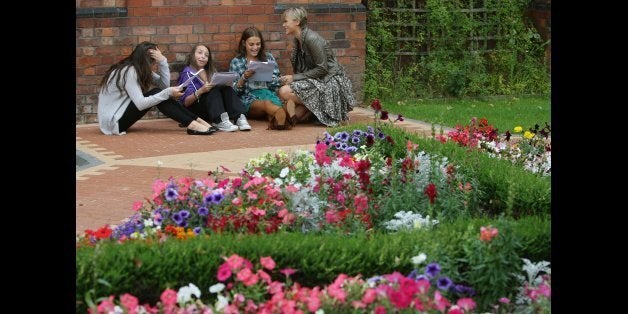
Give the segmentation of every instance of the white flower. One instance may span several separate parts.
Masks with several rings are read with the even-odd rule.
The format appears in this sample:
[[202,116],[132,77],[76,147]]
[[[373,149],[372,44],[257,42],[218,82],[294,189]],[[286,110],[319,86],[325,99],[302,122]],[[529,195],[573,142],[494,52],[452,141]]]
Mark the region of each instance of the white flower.
[[222,291],[225,287],[225,285],[221,283],[216,283],[218,284],[213,285],[209,288],[209,292],[212,293],[217,293]]
[[289,171],[288,167],[286,167],[282,169],[280,173],[280,177],[283,178],[284,178],[288,175]]
[[325,313],[323,309],[319,309],[314,313],[317,314],[324,314]]
[[152,227],[153,225],[153,221],[150,219],[145,219],[144,222],[143,221],[145,227]]
[[199,288],[195,285],[192,283],[190,283],[189,286],[191,290],[191,293],[197,297],[195,298],[200,298],[201,294],[201,292]]
[[177,294],[177,302],[180,303],[186,303],[191,300],[191,294],[192,292],[189,286],[185,286],[180,288]]
[[426,260],[426,254],[422,253],[419,254],[419,255],[412,257],[412,263],[416,265],[420,265],[422,263]]
[[223,310],[228,304],[228,299],[225,297],[221,295],[217,295],[218,299],[215,304],[215,308],[217,312],[219,312]]
[[200,298],[201,293],[199,288],[193,284],[191,283],[187,286],[181,287],[178,292],[177,295],[177,302],[180,303],[186,303],[191,300],[191,295],[193,294],[196,298]]

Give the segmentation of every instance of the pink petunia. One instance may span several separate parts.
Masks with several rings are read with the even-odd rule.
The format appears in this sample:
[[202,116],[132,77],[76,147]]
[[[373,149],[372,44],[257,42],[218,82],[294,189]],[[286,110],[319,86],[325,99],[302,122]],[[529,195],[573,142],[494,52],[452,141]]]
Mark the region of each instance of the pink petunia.
[[232,274],[231,270],[228,264],[227,263],[223,263],[219,268],[217,272],[217,279],[220,281],[226,281]]
[[291,193],[295,193],[299,191],[299,190],[300,189],[295,186],[291,184],[286,186],[286,190]]
[[363,302],[366,304],[369,304],[375,301],[377,297],[377,293],[375,289],[369,288],[364,292],[364,294],[361,300]]
[[472,311],[476,306],[476,304],[473,299],[469,298],[460,298],[462,299],[458,299],[457,304],[456,302],[457,306],[458,306],[468,312]]
[[272,280],[269,274],[260,269],[260,270],[257,271],[257,275],[265,282],[268,284],[269,284],[273,281]]
[[[106,313],[113,312],[115,306],[114,301],[114,297],[112,294],[110,297],[101,301],[97,307],[98,313]],[[176,296],[175,294],[175,298],[176,300]]]
[[250,191],[247,191],[247,195],[249,199],[254,200],[256,200],[258,197],[259,196],[255,193]]
[[447,314],[464,314],[464,311],[457,306],[452,306],[447,312]]
[[137,211],[142,208],[142,206],[143,202],[141,201],[135,201],[133,204],[133,210],[136,211]]
[[261,257],[260,259],[261,266],[269,270],[273,270],[276,266],[276,264],[274,260],[269,256],[270,257]]
[[252,272],[249,268],[245,268],[238,272],[237,277],[238,281],[239,279],[246,287],[251,286],[257,283],[259,279],[257,275]]
[[139,303],[137,298],[130,294],[126,293],[120,296],[120,301],[123,306],[130,312],[136,312]]
[[171,289],[167,289],[161,294],[160,298],[161,302],[166,306],[173,306],[177,301],[177,292]]
[[280,273],[285,274],[283,275],[289,276],[295,273],[296,273],[297,270],[295,269],[290,268],[286,268],[281,270],[280,269]]
[[450,306],[451,304],[446,298],[441,295],[440,291],[437,290],[434,295],[434,308],[440,311],[444,311],[446,307]]

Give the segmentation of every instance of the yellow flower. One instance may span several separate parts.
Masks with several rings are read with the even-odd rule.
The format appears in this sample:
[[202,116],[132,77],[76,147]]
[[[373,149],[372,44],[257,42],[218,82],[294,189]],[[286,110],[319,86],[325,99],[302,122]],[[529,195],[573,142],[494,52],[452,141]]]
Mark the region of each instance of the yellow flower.
[[523,136],[524,136],[524,138],[528,139],[532,139],[535,135],[535,134],[529,131],[526,131]]
[[514,132],[517,133],[518,133],[522,132],[523,128],[521,126],[517,126],[514,128]]

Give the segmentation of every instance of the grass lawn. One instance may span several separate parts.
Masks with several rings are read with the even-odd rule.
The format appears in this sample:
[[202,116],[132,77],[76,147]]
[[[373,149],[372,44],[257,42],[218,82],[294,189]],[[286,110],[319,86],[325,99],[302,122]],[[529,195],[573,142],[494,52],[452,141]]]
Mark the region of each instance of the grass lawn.
[[501,134],[508,129],[512,131],[515,126],[522,126],[524,130],[537,124],[543,127],[545,122],[551,123],[551,102],[550,95],[545,96],[499,97],[476,99],[465,99],[407,100],[394,103],[390,101],[382,100],[382,108],[391,114],[392,119],[396,118],[396,114],[400,113],[405,117],[451,127],[458,125],[467,125],[472,117],[487,118],[489,123],[499,130]]

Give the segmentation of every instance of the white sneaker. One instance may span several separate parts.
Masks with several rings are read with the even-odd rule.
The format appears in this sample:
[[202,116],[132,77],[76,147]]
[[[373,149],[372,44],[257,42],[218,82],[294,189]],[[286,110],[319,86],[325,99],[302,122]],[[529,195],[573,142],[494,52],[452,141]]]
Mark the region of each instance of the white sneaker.
[[229,119],[228,114],[227,112],[223,112],[221,115],[221,122],[219,123],[211,123],[211,125],[217,128],[221,131],[228,132],[232,132],[238,130],[238,127],[232,123]]
[[241,114],[239,118],[236,120],[236,124],[240,131],[247,131],[251,130],[251,127],[248,122],[244,114]]

